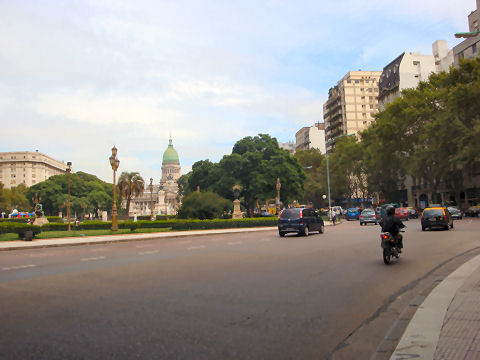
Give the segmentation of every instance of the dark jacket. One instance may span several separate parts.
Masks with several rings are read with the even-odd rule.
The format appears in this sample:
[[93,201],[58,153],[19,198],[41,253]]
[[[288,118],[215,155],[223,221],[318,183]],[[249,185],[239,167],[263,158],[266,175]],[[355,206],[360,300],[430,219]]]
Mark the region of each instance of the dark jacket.
[[389,215],[381,219],[380,224],[382,228],[382,232],[388,232],[393,236],[397,236],[399,232],[400,229],[405,227],[405,226],[399,218],[394,215]]

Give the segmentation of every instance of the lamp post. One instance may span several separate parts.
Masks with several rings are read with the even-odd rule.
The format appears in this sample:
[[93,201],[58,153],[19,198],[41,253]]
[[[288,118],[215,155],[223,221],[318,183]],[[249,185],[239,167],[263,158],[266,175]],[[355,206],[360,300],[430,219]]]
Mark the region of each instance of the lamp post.
[[72,163],[71,162],[67,162],[67,167],[66,171],[67,173],[68,189],[67,208],[67,223],[68,221],[67,231],[71,231],[70,218],[70,204],[71,206],[70,199],[70,176]]
[[276,205],[276,209],[278,215],[280,211],[280,193],[281,185],[279,177],[277,177],[276,188],[277,192]]
[[150,219],[152,222],[154,218],[153,211],[153,178],[150,178],[150,183],[149,187],[150,191],[150,209],[151,215]]
[[117,148],[114,146],[112,149],[112,154],[109,159],[113,172],[113,197],[112,218],[112,225],[111,230],[114,231],[118,231],[117,206],[116,208],[116,172],[118,168],[119,164],[119,161],[116,156],[117,154]]
[[326,162],[327,180],[327,185],[328,203],[328,216],[330,222],[331,220],[331,200],[330,183],[330,179],[328,153],[328,149],[325,154],[326,154]]

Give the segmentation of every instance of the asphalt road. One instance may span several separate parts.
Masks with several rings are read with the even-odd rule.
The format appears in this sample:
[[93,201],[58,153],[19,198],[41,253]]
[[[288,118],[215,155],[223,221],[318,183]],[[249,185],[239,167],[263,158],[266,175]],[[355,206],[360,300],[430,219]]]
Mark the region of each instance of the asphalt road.
[[[404,236],[405,249],[400,259],[387,266],[382,261],[378,226],[359,226],[358,221],[346,222],[334,227],[327,227],[324,234],[312,234],[307,237],[287,236],[281,239],[276,231],[128,242],[98,245],[10,251],[0,252],[0,359],[321,359],[333,357],[346,338],[367,322],[371,322],[378,310],[400,293],[438,266],[459,255],[479,251],[479,218],[456,221],[454,230],[421,232],[418,219],[407,222],[408,229]],[[380,339],[370,339],[369,351]],[[363,353],[356,358],[369,358]]]

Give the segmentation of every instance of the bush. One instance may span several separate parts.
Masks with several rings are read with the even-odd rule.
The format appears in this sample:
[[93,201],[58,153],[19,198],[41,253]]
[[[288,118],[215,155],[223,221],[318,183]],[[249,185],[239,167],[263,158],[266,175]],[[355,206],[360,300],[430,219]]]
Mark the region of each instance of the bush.
[[25,232],[29,230],[33,232],[34,237],[42,231],[42,229],[40,226],[32,225],[24,223],[10,222],[3,222],[1,223],[0,224],[0,233],[17,233],[20,239],[23,239],[25,236]]
[[222,217],[227,212],[231,211],[233,207],[232,202],[226,199],[221,197],[217,194],[209,191],[203,192],[196,191],[189,194],[183,198],[181,207],[178,212],[178,218],[183,219],[198,219],[202,220],[207,219],[212,219]]
[[63,222],[63,219],[57,216],[48,216],[46,217],[49,222],[59,223]]

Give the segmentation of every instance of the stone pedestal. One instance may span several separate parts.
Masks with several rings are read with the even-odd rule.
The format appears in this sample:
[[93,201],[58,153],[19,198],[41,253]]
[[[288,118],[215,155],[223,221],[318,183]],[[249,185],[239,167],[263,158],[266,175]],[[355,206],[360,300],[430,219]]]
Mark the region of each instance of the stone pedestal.
[[240,200],[237,199],[233,201],[234,206],[234,210],[232,215],[232,219],[239,219],[243,218],[243,214],[240,209]]
[[38,217],[34,220],[33,225],[41,226],[49,222],[47,218],[45,217]]
[[103,211],[102,214],[102,220],[103,222],[107,222],[108,220],[108,216],[107,211]]

